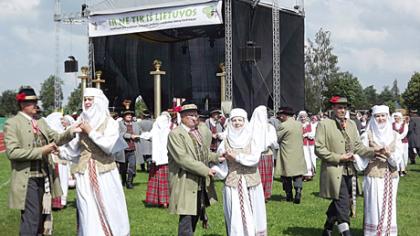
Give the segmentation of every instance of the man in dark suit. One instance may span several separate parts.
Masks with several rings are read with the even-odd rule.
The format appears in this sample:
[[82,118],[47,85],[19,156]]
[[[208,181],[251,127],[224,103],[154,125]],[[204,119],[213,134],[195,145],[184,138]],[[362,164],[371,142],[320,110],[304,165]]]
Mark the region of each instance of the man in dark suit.
[[410,113],[411,118],[410,119],[407,136],[409,141],[409,156],[411,164],[415,164],[415,162],[416,156],[420,154],[420,118],[417,110],[411,110]]

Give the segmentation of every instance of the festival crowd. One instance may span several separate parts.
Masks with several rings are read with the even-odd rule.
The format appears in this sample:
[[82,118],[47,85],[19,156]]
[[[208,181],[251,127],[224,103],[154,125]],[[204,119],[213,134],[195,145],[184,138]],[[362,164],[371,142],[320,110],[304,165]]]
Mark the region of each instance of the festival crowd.
[[[193,235],[199,220],[203,228],[207,228],[210,220],[205,209],[218,201],[217,196],[221,194],[227,235],[268,235],[265,203],[271,199],[274,174],[279,175],[285,195],[285,201],[299,205],[303,199],[305,181],[312,181],[319,171],[320,197],[332,200],[327,210],[322,235],[331,235],[335,226],[343,236],[351,235],[350,217],[355,214],[357,195],[364,193],[364,235],[398,235],[396,203],[400,178],[408,174],[407,167],[408,163],[414,164],[420,151],[420,118],[417,110],[411,110],[409,115],[398,112],[390,113],[389,106],[375,105],[368,111],[359,112],[351,111],[347,97],[334,96],[329,100],[330,108],[328,113],[310,114],[306,111],[296,111],[289,107],[280,107],[275,114],[264,106],[259,106],[249,115],[244,109],[236,108],[226,111],[215,108],[207,112],[200,112],[196,104],[186,101],[162,112],[155,120],[146,110],[139,119],[130,107],[130,101],[125,101],[123,110],[119,115],[109,111],[109,101],[100,88],[85,88],[81,114],[71,116],[56,112],[41,118],[35,91],[30,87],[22,87],[16,97],[20,110],[16,116],[8,119],[4,127],[6,154],[11,163],[11,178],[9,200],[9,207],[21,211],[20,235],[53,235],[53,211],[66,208],[68,188],[75,188],[77,211],[77,235],[106,235],[123,236],[130,235],[130,226],[124,189],[135,189],[134,180],[138,171],[149,172],[145,203],[151,206],[167,208],[169,213],[179,215],[178,235]],[[215,181],[223,181],[222,193],[216,192]]]

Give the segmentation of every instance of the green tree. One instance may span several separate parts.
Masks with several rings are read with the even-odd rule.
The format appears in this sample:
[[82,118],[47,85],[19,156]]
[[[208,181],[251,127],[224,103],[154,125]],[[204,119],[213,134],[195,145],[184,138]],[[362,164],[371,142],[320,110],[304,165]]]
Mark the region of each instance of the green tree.
[[420,110],[420,74],[419,72],[415,72],[408,83],[407,87],[402,96],[404,104],[408,109],[415,109]]
[[390,86],[385,86],[382,91],[378,96],[377,104],[383,104],[395,101],[394,96],[389,87]]
[[64,82],[59,78],[53,75],[50,75],[41,85],[40,95],[40,99],[42,103],[42,107],[45,114],[49,114],[54,111],[55,105],[55,92],[54,94],[55,89],[54,84],[56,79],[56,77],[59,84],[58,89],[59,87],[59,97],[61,102],[63,98],[62,86]]
[[336,77],[328,80],[325,83],[326,90],[323,91],[323,95],[326,99],[324,101],[324,105],[327,106],[328,102],[328,98],[329,98],[335,95],[339,95],[346,96],[349,102],[353,108],[358,109],[362,109],[365,102],[365,98],[363,94],[363,89],[357,77],[353,76],[350,72],[339,72]]
[[308,38],[308,46],[305,47],[305,105],[308,110],[312,112],[317,112],[323,109],[323,95],[326,88],[325,84],[330,80],[335,79],[340,68],[337,66],[338,60],[337,56],[333,54],[333,48],[330,39],[331,34],[329,31],[325,31],[321,28],[315,36],[315,41],[313,42]]
[[364,104],[362,109],[366,109],[367,110],[371,108],[375,105],[377,104],[378,96],[377,92],[373,85],[372,85],[363,89],[363,94],[365,98],[365,104]]
[[68,99],[68,102],[64,110],[65,113],[67,114],[71,114],[74,112],[78,112],[78,110],[82,108],[82,93],[81,84],[79,84],[79,86],[72,91]]
[[18,112],[19,108],[17,103],[16,100],[16,92],[12,90],[4,90],[0,96],[0,116],[9,116],[14,115]]

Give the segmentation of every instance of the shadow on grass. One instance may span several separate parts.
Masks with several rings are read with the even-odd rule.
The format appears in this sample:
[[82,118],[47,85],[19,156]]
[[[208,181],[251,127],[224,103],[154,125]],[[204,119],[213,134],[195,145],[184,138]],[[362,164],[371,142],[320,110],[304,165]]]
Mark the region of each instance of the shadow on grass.
[[[283,234],[287,235],[300,236],[311,236],[322,235],[323,230],[322,228],[298,227],[290,227],[284,230],[283,229]],[[360,229],[351,229],[351,232],[353,236],[361,236],[363,235],[363,231]],[[333,235],[339,235],[339,234],[336,228],[333,233]]]
[[67,203],[66,207],[68,208],[72,208],[76,209],[77,207],[77,205],[76,200],[70,200],[72,201],[67,201]]
[[203,236],[223,236],[223,234],[217,234],[211,233],[213,234],[203,234]]
[[313,192],[310,194],[316,197],[320,197],[320,193],[318,192]]
[[284,201],[286,200],[285,196],[279,195],[272,195],[270,199],[268,200],[271,201]]
[[161,205],[152,204],[150,203],[146,203],[146,202],[144,199],[142,202],[145,208],[154,208],[163,209],[167,209]]

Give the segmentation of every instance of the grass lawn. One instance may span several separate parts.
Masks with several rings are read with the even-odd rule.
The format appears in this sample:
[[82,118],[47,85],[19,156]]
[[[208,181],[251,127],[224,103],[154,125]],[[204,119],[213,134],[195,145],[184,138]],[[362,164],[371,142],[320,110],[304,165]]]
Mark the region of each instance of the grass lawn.
[[[317,176],[314,181],[304,183],[302,203],[298,206],[283,200],[284,194],[281,190],[281,183],[276,179],[274,183],[273,196],[266,206],[269,235],[279,235],[304,236],[321,235],[323,224],[325,220],[325,213],[330,201],[318,198],[319,186],[319,177]],[[125,191],[128,207],[131,229],[131,235],[176,235],[178,219],[177,215],[170,215],[166,209],[147,207],[143,203],[147,186],[147,173],[138,173],[135,182],[135,189]],[[420,235],[420,164],[409,166],[409,174],[400,179],[398,198],[398,219],[399,235]],[[3,152],[0,156],[0,235],[18,235],[20,212],[15,210],[10,210],[7,205],[10,173],[10,163]],[[69,190],[69,206],[62,211],[54,212],[54,235],[76,235],[76,227],[75,190]],[[220,202],[208,209],[210,228],[204,231],[199,224],[195,235],[205,235],[209,236],[226,235],[224,221],[222,203]],[[363,217],[363,198],[358,198],[357,218],[352,219],[352,235],[363,235],[362,227]],[[216,183],[219,199],[221,199],[222,182]],[[338,235],[336,229],[334,235]]]

